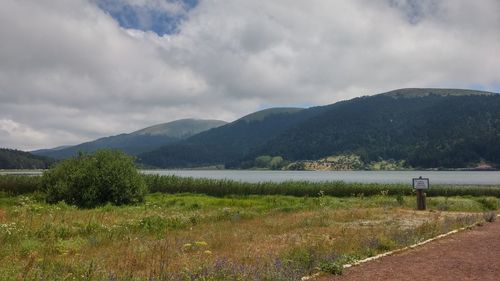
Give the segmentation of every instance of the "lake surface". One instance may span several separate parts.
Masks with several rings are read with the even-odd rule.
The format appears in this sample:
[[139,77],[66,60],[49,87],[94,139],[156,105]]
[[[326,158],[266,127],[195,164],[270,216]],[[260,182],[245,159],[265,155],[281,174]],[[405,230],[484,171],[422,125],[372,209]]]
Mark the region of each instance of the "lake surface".
[[[271,171],[261,170],[257,171],[253,170],[141,170],[144,174],[174,175],[184,177],[219,179],[226,179],[245,182],[273,182],[296,181],[307,181],[314,182],[337,181],[367,183],[406,183],[410,184],[412,179],[421,176],[425,178],[429,178],[431,184],[484,185],[500,185],[500,171]],[[0,170],[0,175],[10,174],[25,175],[41,175],[43,171],[39,170]]]
[[500,171],[264,171],[242,170],[143,170],[143,174],[174,175],[184,177],[219,179],[227,179],[246,182],[273,182],[296,181],[307,181],[314,182],[337,181],[367,183],[406,183],[411,184],[411,179],[421,176],[425,178],[429,178],[431,184],[449,184],[472,185],[500,185]]

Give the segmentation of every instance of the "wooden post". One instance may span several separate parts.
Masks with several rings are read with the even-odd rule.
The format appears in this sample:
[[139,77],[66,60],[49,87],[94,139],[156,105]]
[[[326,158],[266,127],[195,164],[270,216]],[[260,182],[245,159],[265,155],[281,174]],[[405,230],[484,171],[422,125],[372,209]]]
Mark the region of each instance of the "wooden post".
[[417,198],[417,210],[426,210],[426,195],[422,189],[418,189],[416,190]]
[[417,199],[417,210],[426,210],[426,195],[424,192],[424,190],[429,188],[430,187],[429,180],[428,178],[422,178],[421,176],[418,178],[413,178],[413,187],[416,191]]

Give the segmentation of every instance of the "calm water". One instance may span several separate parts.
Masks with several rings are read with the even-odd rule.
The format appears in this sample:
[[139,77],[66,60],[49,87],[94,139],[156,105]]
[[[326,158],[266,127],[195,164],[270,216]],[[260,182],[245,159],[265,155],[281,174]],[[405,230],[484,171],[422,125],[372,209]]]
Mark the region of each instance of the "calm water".
[[[143,170],[142,172],[146,174],[173,175],[184,177],[219,179],[227,179],[246,182],[269,182],[302,181],[320,182],[327,181],[337,181],[367,183],[406,183],[410,184],[412,178],[421,176],[429,178],[431,184],[450,184],[473,185],[500,185],[500,171],[262,171],[240,170]],[[5,174],[41,175],[43,171],[18,170],[14,171],[4,170],[0,170],[0,175]]]
[[146,170],[142,172],[147,174],[174,175],[185,177],[221,179],[227,179],[246,182],[272,182],[295,181],[309,181],[313,182],[332,181],[337,181],[367,183],[406,183],[410,184],[412,178],[420,176],[429,178],[431,184],[459,184],[482,185],[500,185],[500,171],[259,171],[237,170]]

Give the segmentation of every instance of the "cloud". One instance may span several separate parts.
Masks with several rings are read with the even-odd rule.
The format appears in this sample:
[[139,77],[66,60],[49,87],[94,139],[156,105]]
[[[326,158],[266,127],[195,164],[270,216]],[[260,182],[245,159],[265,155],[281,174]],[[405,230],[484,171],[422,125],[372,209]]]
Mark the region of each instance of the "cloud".
[[[236,0],[230,1],[204,0],[195,5],[179,1],[105,0],[4,0],[0,12],[0,118],[3,123],[0,146],[29,149],[75,143],[113,134],[132,131],[150,125],[182,118],[217,118],[229,121],[269,104],[287,106],[306,104],[327,104],[343,99],[405,87],[474,87],[491,90],[500,84],[500,57],[496,54],[500,48],[500,14],[500,2],[495,0],[473,1],[462,0],[426,1],[403,0],[369,1],[365,0],[341,1]],[[123,5],[140,12],[155,9],[164,13],[183,17],[174,23],[176,32],[164,34],[156,32],[146,21],[127,25],[120,19]],[[17,125],[24,130],[5,129],[8,123]],[[29,137],[20,131],[29,132],[37,137]]]
[[58,132],[54,135],[49,135],[35,130],[27,125],[18,123],[12,120],[3,118],[5,119],[0,119],[0,144],[0,148],[8,148],[14,146],[4,146],[4,144],[15,143],[15,148],[20,149],[28,149],[34,146],[41,146],[45,145],[49,142],[54,141],[61,137],[68,139],[72,138],[76,141],[78,139],[68,133],[64,132]]
[[310,1],[304,2],[274,1],[233,1],[218,6],[215,1],[203,1],[192,13],[189,21],[184,22],[181,34],[167,41],[164,48],[185,60],[190,67],[205,78],[211,87],[220,87],[228,96],[257,97],[278,103],[283,101],[324,103],[343,98],[406,86],[467,86],[472,80],[479,84],[486,84],[496,80],[491,61],[499,44],[499,32],[487,29],[497,25],[499,16],[486,11],[495,11],[499,4],[495,1],[474,5],[467,1],[442,1],[439,6],[433,1],[425,1],[417,11],[422,19],[417,25],[406,17],[413,7],[408,5],[396,6],[384,1]]
[[389,0],[389,5],[394,8],[399,9],[402,15],[407,19],[409,23],[413,24],[417,24],[426,18],[430,16],[437,16],[441,9],[441,1],[437,0]]

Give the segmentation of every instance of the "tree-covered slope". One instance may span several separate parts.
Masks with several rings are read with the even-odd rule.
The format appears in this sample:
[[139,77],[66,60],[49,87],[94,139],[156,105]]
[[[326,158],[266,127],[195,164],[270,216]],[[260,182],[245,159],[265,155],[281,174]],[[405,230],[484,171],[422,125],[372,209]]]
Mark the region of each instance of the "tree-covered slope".
[[129,134],[122,134],[114,136],[106,137],[74,146],[66,147],[58,149],[33,151],[34,154],[48,156],[59,159],[66,158],[77,155],[80,152],[93,152],[99,149],[107,148],[120,150],[130,155],[135,155],[156,149],[164,145],[178,142],[184,139],[204,131],[224,125],[226,122],[218,120],[183,119],[153,126],[136,131]]
[[54,163],[54,160],[46,157],[41,156],[37,156],[30,153],[17,150],[8,149],[0,148],[0,169],[45,169]]
[[358,154],[365,163],[389,159],[404,160],[413,167],[432,168],[443,167],[448,168],[471,167],[479,163],[489,163],[500,167],[500,95],[481,91],[449,89],[401,89],[382,94],[352,99],[325,106],[299,110],[270,109],[252,114],[224,126],[194,136],[176,144],[167,145],[157,150],[140,155],[140,161],[145,164],[161,167],[191,167],[224,164],[228,167],[245,167],[256,158],[263,155],[280,156],[289,161],[324,158],[331,155]]
[[146,153],[139,156],[141,163],[159,167],[190,167],[216,165],[221,164],[230,165],[234,162],[242,158],[255,148],[264,145],[268,141],[281,133],[322,112],[322,107],[308,109],[288,108],[276,108],[260,111],[246,116],[233,122],[215,129],[198,134],[178,143],[165,146],[157,150]]
[[278,155],[290,160],[317,159],[331,155],[349,153],[360,155],[365,162],[387,159],[405,160],[413,167],[433,168],[438,167],[454,168],[471,166],[482,161],[500,165],[500,95],[476,91],[445,89],[404,89],[374,96],[358,98],[341,103],[319,115],[285,132],[265,145],[253,151],[247,158],[265,154]]

